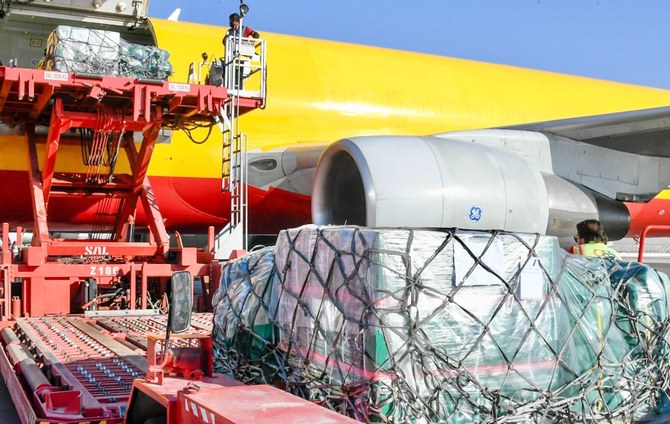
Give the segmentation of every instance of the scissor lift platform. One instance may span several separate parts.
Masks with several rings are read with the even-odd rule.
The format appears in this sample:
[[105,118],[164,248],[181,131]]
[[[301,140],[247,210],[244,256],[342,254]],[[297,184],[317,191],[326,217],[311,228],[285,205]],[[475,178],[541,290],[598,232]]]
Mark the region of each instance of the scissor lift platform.
[[[146,80],[135,78],[79,74],[0,66],[0,120],[6,124],[13,125],[31,123],[49,125],[51,113],[54,109],[54,99],[61,99],[63,109],[70,114],[77,112],[85,114],[79,116],[84,122],[93,123],[88,117],[100,105],[119,108],[133,117],[125,122],[117,121],[116,125],[129,125],[139,131],[146,122],[160,123],[163,127],[169,124],[188,123],[208,120],[219,113],[224,103],[230,99],[226,87],[177,83],[159,80]],[[248,112],[261,106],[263,99],[248,97],[239,97],[241,112]],[[158,106],[160,115],[151,116]],[[77,118],[77,114],[70,117]]]
[[[71,301],[78,286],[94,280],[98,287],[111,287],[123,278],[130,283],[129,308],[146,307],[147,283],[148,278],[166,279],[176,270],[187,270],[193,274],[212,278],[218,267],[213,264],[213,240],[207,250],[180,247],[170,253],[170,239],[146,173],[161,129],[177,130],[216,125],[234,96],[224,87],[122,77],[93,75],[6,67],[0,67],[0,123],[23,130],[27,147],[29,186],[20,189],[30,190],[33,210],[32,241],[29,247],[21,244],[23,229],[3,225],[1,230],[2,250],[0,257],[0,316],[4,322],[14,315],[42,316],[48,314],[66,314],[77,310]],[[97,220],[92,228],[82,228],[80,232],[92,234],[87,240],[56,239],[49,225],[50,199],[59,196],[59,205],[76,204],[83,198],[95,208]],[[79,130],[82,138],[82,172],[56,172],[56,162],[64,142],[62,135],[73,130]],[[148,241],[133,241],[137,205],[142,205],[149,232]],[[241,96],[235,92],[234,101],[241,115],[262,106],[264,98]],[[11,314],[12,283],[21,283],[20,304]],[[123,150],[131,173],[115,173],[116,160]],[[16,233],[18,254],[11,249],[9,232]],[[38,143],[44,143],[44,157],[38,157]],[[47,135],[38,137],[36,127],[44,127]],[[136,145],[136,133],[142,133],[141,144]],[[142,290],[136,293],[135,285]]]

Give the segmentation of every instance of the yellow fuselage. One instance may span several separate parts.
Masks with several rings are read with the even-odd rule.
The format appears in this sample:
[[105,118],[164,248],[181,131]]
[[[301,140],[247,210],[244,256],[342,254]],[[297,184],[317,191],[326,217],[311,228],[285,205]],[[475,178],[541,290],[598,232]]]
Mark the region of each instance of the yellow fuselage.
[[[265,110],[254,112],[242,118],[242,130],[248,134],[251,149],[265,150],[304,143],[325,144],[348,136],[391,134],[427,134],[464,129],[483,128],[668,105],[670,101],[669,91],[472,61],[260,32],[268,46],[268,103]],[[211,56],[221,56],[223,51],[221,40],[227,28],[152,19],[159,46],[170,51],[175,70],[173,81],[187,80],[188,65],[206,52]],[[178,144],[182,154],[217,158],[220,154],[217,139],[203,146],[191,145],[182,138]],[[188,170],[187,174],[216,177],[220,173],[218,161],[213,159],[208,165]],[[152,168],[152,173],[170,172],[156,159]]]

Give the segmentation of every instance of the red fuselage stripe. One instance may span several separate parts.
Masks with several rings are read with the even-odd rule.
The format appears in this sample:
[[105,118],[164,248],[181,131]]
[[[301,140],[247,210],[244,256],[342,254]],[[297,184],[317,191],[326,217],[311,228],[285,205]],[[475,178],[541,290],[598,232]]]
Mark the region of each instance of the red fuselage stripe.
[[[167,228],[184,232],[205,233],[209,224],[221,228],[227,221],[230,209],[230,196],[221,191],[221,180],[214,178],[176,177],[149,177]],[[283,229],[311,222],[310,197],[276,189],[265,190],[249,187],[249,216],[250,232],[258,234],[274,234]],[[65,198],[54,196],[49,203],[48,217],[50,229],[77,229],[84,232],[100,220],[101,214],[114,211],[113,205],[104,205],[95,198],[89,197]],[[0,222],[10,222],[12,226],[21,225],[27,227],[32,227],[32,205],[30,196],[28,174],[21,171],[0,171]],[[144,214],[141,208],[138,212],[138,225],[144,225]]]

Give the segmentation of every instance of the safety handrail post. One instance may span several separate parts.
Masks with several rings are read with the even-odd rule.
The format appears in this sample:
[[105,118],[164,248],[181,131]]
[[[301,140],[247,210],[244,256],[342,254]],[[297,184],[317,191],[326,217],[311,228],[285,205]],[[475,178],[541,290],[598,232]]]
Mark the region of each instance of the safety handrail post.
[[646,238],[648,234],[653,231],[657,231],[670,230],[670,225],[647,225],[643,230],[640,236],[638,254],[637,261],[642,262],[643,260],[644,250]]
[[2,248],[1,263],[4,264],[10,264],[12,257],[11,247],[9,243],[9,223],[2,223],[2,228],[0,236],[1,236],[2,243],[1,250]]

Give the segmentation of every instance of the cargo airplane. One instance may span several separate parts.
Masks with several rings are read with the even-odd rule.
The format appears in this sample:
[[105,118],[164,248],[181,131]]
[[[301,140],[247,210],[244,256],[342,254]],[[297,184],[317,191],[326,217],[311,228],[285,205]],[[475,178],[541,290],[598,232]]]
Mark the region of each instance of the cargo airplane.
[[[268,45],[267,107],[241,117],[241,127],[249,138],[249,226],[252,234],[276,234],[279,230],[309,222],[385,226],[492,228],[553,234],[568,240],[574,234],[576,222],[591,216],[604,222],[611,239],[638,235],[647,224],[669,224],[670,196],[664,189],[670,182],[670,91],[488,63],[261,32]],[[12,2],[14,8],[1,23],[0,44],[3,63],[16,56],[20,67],[33,67],[41,56],[46,37],[58,23],[118,30],[129,40],[169,50],[174,70],[171,81],[187,82],[190,63],[199,60],[203,51],[213,58],[222,54],[221,40],[227,28],[157,19],[137,20],[129,31],[129,17],[116,18],[113,9],[95,19],[95,11],[64,12],[56,3]],[[221,135],[214,133],[202,144],[193,143],[182,131],[162,135],[149,168],[149,177],[167,228],[201,234],[211,224],[222,228],[229,216],[229,196],[221,191]],[[30,226],[32,216],[25,139],[20,128],[3,128],[0,134],[0,221]],[[92,227],[101,208],[96,200],[84,198],[69,204],[56,198],[49,203],[49,223],[66,228]],[[64,146],[55,168],[60,173],[82,172],[80,146]],[[129,166],[119,162],[118,173]],[[204,130],[193,138],[205,138]]]

